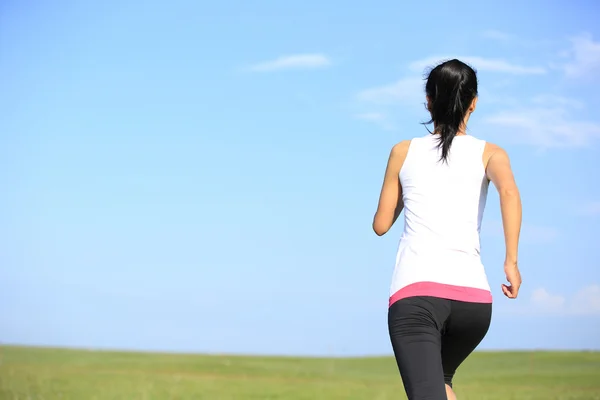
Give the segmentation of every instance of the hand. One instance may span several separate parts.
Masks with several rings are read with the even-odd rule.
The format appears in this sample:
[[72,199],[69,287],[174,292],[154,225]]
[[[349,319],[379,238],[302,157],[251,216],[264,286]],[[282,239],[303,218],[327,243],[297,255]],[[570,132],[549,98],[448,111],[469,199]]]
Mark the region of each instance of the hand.
[[510,285],[503,284],[501,285],[502,291],[507,298],[512,299],[517,298],[518,294],[522,281],[521,277],[520,272],[516,263],[506,263],[505,261],[504,269],[506,276],[506,278]]

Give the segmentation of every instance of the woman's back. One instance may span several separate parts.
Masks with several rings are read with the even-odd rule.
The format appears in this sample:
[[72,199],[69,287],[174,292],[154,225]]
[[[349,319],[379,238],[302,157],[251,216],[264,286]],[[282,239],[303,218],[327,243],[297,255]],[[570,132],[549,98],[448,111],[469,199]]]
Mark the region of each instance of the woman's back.
[[489,184],[483,163],[483,158],[486,142],[467,135],[456,136],[446,160],[440,160],[439,135],[429,135],[411,140],[406,156],[399,175],[404,206],[405,224],[398,250],[395,269],[391,287],[390,304],[402,298],[417,295],[427,295],[466,301],[491,301],[490,290],[480,256],[480,230]]
[[400,179],[403,190],[405,221],[403,240],[427,241],[438,250],[458,251],[475,256],[479,255],[479,231],[485,205],[489,183],[485,173],[482,158],[486,142],[467,135],[457,136],[454,141],[447,162],[440,161],[440,151],[436,135],[426,135],[412,140],[400,174]]

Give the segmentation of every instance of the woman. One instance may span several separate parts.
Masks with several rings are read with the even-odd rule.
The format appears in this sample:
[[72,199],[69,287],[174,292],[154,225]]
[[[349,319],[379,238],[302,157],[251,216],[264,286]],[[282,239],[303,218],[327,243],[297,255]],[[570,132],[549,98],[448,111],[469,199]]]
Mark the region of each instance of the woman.
[[405,389],[410,400],[456,399],[452,386],[452,379],[458,367],[483,339],[489,328],[492,311],[492,295],[480,257],[480,229],[489,183],[493,182],[499,192],[506,250],[504,269],[509,284],[500,286],[504,295],[511,299],[517,298],[521,281],[517,264],[518,246],[521,223],[521,202],[507,153],[499,147],[466,134],[467,123],[477,104],[477,72],[457,59],[442,63],[430,71],[426,85],[426,101],[435,130],[429,135],[402,142],[394,146],[390,154],[373,227],[377,235],[384,235],[404,209],[405,223],[398,250],[389,301],[388,321],[390,338]]

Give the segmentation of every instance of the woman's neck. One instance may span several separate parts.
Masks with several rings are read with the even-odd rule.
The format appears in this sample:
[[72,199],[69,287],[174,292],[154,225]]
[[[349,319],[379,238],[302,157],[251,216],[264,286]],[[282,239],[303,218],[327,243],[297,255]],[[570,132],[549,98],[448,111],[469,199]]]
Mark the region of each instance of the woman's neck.
[[[465,136],[467,135],[466,130],[461,128],[460,131],[459,129],[455,135],[456,136]],[[436,134],[440,134],[439,130],[435,124],[434,127],[434,131],[431,133]]]

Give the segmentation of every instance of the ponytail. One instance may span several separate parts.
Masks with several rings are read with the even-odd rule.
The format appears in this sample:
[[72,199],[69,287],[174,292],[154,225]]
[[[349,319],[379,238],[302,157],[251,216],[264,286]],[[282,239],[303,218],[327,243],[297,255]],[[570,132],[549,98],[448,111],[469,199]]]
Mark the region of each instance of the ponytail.
[[429,99],[429,110],[432,118],[425,124],[435,123],[434,134],[439,134],[438,146],[441,151],[441,157],[440,161],[447,162],[453,139],[462,127],[467,110],[473,100],[477,95],[477,80],[475,70],[458,60],[451,60],[436,66],[429,74],[426,86],[426,92]]

